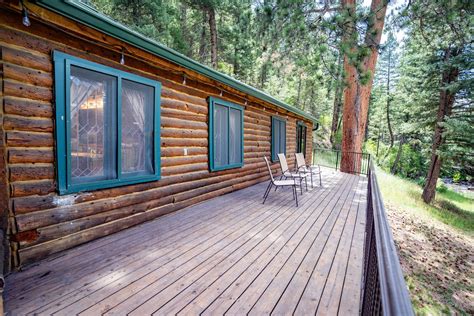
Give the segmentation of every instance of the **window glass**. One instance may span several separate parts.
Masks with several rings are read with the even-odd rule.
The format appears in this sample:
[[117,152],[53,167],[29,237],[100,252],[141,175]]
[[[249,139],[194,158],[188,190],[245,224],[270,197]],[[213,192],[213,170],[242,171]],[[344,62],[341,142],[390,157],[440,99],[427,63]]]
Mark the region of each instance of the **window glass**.
[[242,148],[241,141],[242,140],[241,133],[242,135],[241,126],[241,110],[236,110],[231,108],[229,114],[229,128],[230,132],[229,139],[229,164],[235,164],[241,162],[241,146]]
[[114,77],[78,67],[71,66],[70,75],[70,110],[71,126],[70,130],[71,170],[71,178],[73,182],[109,179],[116,177],[114,153],[115,149],[115,141],[114,125],[111,118],[114,114],[116,87]]
[[274,161],[278,161],[278,153],[282,153],[286,154],[286,121],[278,117],[272,117],[272,148],[271,146],[272,160]]
[[210,108],[210,125],[209,141],[212,146],[210,148],[210,157],[209,161],[211,171],[221,170],[238,167],[243,165],[243,131],[242,127],[243,119],[243,108],[232,103],[213,98],[209,98]]
[[299,153],[303,153],[304,157],[306,154],[306,140],[307,128],[306,126],[299,123],[298,125],[297,123],[297,152]]
[[217,104],[214,107],[214,149],[215,147],[214,156],[214,163],[216,167],[228,165],[229,156],[228,137],[228,118],[227,120],[228,112],[228,108]]
[[126,177],[137,173],[144,174],[151,174],[154,172],[153,167],[153,151],[154,147],[153,140],[153,108],[154,88],[146,85],[127,80],[122,80],[122,126],[121,131],[122,135],[122,159],[121,164],[122,172]]

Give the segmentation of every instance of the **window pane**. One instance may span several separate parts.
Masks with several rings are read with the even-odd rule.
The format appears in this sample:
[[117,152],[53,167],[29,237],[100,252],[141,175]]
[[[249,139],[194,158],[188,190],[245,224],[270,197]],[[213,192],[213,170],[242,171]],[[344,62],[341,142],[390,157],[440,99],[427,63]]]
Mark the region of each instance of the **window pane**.
[[278,120],[274,120],[273,122],[275,123],[273,124],[274,130],[273,132],[274,136],[274,155],[275,159],[278,159],[277,153],[278,155],[280,152],[280,136],[279,138],[280,130],[280,124]]
[[214,103],[214,165],[217,167],[227,165],[229,160],[228,149],[228,108]]
[[241,111],[230,108],[229,117],[230,127],[229,125],[230,130],[229,141],[229,154],[230,152],[229,162],[230,164],[241,163],[241,140],[242,142],[241,135],[242,131],[241,130]]
[[279,147],[280,145],[279,149],[280,153],[286,153],[286,123],[283,121],[279,121]]
[[115,110],[116,81],[114,77],[78,67],[71,66],[70,73],[70,106],[71,128],[70,132],[71,148],[71,172],[72,182],[80,182],[92,179],[97,180],[116,178],[115,156],[116,148],[116,129],[114,124]]
[[153,87],[126,80],[122,80],[122,126],[121,130],[122,136],[121,148],[122,154],[122,159],[121,166],[123,175],[148,174],[153,174],[153,154],[154,150],[153,135],[153,117],[154,89]]

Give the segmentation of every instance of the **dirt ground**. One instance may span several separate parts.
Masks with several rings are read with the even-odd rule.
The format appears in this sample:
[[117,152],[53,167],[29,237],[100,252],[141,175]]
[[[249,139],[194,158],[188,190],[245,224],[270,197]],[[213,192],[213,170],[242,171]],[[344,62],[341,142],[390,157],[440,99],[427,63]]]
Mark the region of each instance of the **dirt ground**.
[[474,315],[474,239],[438,221],[415,216],[414,214],[386,205],[389,219],[400,256],[403,271],[408,285],[416,314],[432,315],[445,314]]

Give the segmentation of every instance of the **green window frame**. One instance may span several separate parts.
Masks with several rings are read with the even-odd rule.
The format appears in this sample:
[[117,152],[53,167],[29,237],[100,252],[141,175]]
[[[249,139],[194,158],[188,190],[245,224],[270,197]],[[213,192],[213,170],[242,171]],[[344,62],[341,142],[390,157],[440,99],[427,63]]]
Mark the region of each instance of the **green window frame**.
[[[242,167],[244,164],[244,131],[243,114],[244,108],[239,105],[213,97],[208,97],[209,109],[209,165],[210,171],[217,171]],[[230,116],[231,111],[239,114],[240,122],[240,133],[233,138],[232,140],[230,131],[231,127],[231,120]],[[216,117],[217,113],[217,109],[221,109],[221,113],[225,113],[223,123],[225,126],[225,134],[219,139],[215,136],[216,124],[221,123]],[[219,163],[215,156],[220,152],[227,152],[227,163]],[[238,156],[237,160],[230,162],[231,149],[238,150],[238,154],[233,156]],[[231,148],[231,143],[235,144],[235,148]]]
[[296,133],[296,141],[297,145],[296,152],[298,153],[302,152],[305,157],[306,155],[306,147],[307,131],[307,127],[303,122],[299,121],[297,122]]
[[[153,80],[76,57],[55,50],[53,54],[55,83],[56,135],[57,177],[59,194],[64,194],[101,189],[159,180],[161,175],[160,166],[160,107],[161,83]],[[84,181],[73,180],[71,169],[71,133],[71,67],[76,71],[95,73],[99,76],[104,76],[111,79],[113,89],[107,89],[107,95],[103,104],[102,116],[104,122],[102,155],[104,162],[106,150],[110,158],[112,171],[104,170],[104,174],[109,173],[113,175],[104,178],[84,177]],[[130,86],[140,87],[149,92],[147,109],[153,112],[153,118],[147,118],[144,108],[142,134],[146,134],[143,147],[145,151],[153,145],[153,149],[149,152],[151,159],[145,163],[150,165],[149,170],[135,172],[123,171],[122,166],[122,139],[122,103],[123,93],[122,84]],[[107,140],[106,135],[111,135],[115,133],[111,139]]]
[[282,118],[276,116],[272,116],[271,141],[271,157],[273,162],[278,161],[278,154],[283,152],[286,156],[286,120]]

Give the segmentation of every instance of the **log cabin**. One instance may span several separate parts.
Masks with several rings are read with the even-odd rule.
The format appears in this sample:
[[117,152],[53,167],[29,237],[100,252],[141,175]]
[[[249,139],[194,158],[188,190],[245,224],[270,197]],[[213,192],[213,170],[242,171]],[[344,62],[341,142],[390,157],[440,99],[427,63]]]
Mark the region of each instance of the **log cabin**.
[[[2,218],[3,272],[12,271],[64,250],[125,229],[211,198],[250,186],[269,179],[263,157],[271,157],[275,163],[277,153],[285,152],[290,164],[294,164],[294,152],[303,152],[310,163],[312,152],[312,132],[317,123],[313,117],[252,87],[186,57],[123,26],[82,3],[65,0],[42,0],[30,1],[0,0],[0,203]],[[273,163],[273,171],[278,172],[278,165]]]

